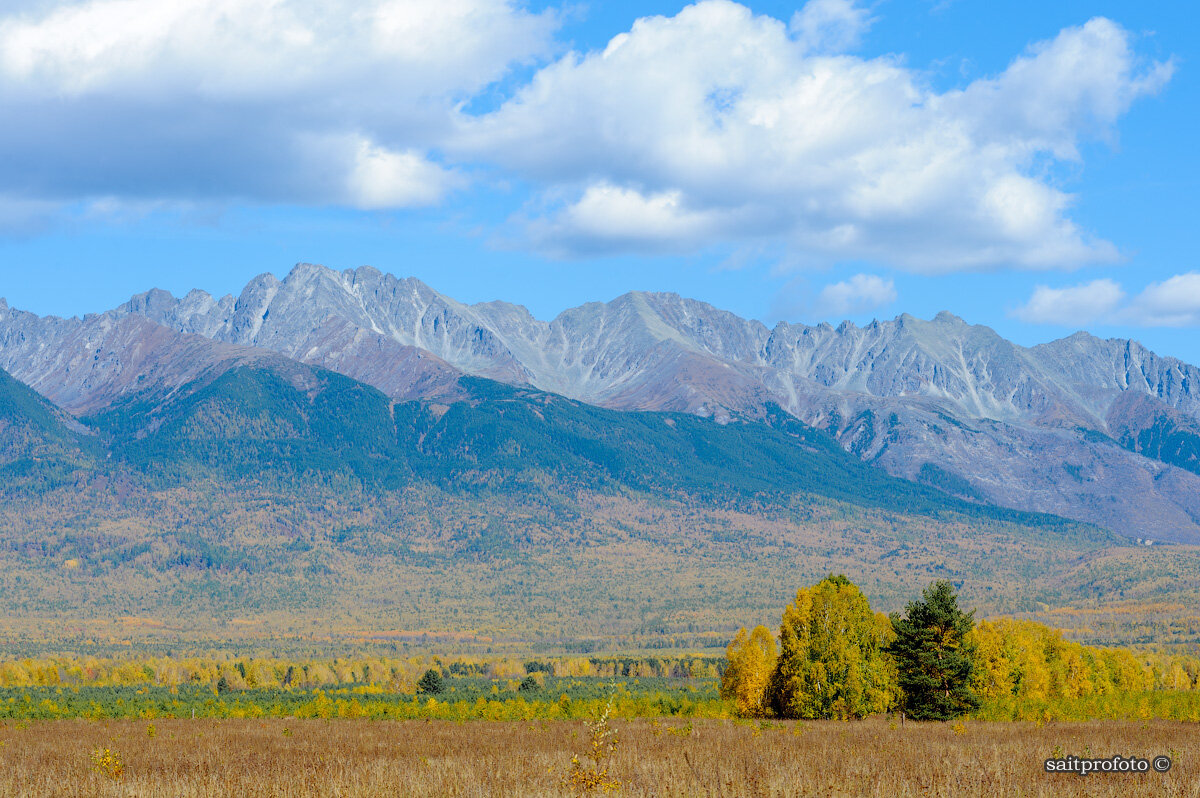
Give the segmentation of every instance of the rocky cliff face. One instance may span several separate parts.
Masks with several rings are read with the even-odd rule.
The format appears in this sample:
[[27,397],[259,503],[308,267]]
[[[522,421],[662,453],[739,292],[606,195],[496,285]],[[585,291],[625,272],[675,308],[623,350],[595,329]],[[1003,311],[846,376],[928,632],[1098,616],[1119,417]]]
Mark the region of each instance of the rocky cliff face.
[[228,345],[197,335],[181,334],[141,316],[113,312],[69,319],[43,317],[13,309],[0,299],[0,368],[67,410],[82,417],[130,394],[165,395],[207,373],[219,373],[231,366],[277,356],[268,351]]
[[[238,297],[216,298],[197,290],[180,299],[155,289],[106,314],[81,320],[39,319],[4,308],[0,314],[0,365],[71,410],[89,409],[143,380],[180,368],[170,364],[272,351],[362,380],[399,399],[452,394],[460,373],[534,387],[613,409],[675,409],[723,420],[736,413],[758,416],[770,402],[835,435],[847,449],[894,474],[937,484],[960,495],[1102,523],[1120,532],[1154,538],[1200,541],[1200,370],[1129,341],[1097,339],[1085,333],[1027,349],[945,312],[926,322],[907,315],[863,326],[778,324],[775,329],[678,295],[634,293],[565,311],[548,323],[505,301],[464,305],[411,278],[399,279],[368,267],[340,272],[301,263],[281,281],[267,273],[250,282]],[[104,352],[124,352],[120,365],[102,365]],[[206,349],[201,341],[233,349]]]
[[[467,306],[436,292],[416,279],[398,279],[367,267],[339,272],[301,263],[282,281],[265,274],[249,283],[239,297],[214,298],[196,290],[179,300],[160,290],[138,295],[115,312],[144,316],[164,326],[224,342],[269,349],[306,362],[319,362],[368,382],[395,396],[415,395],[384,375],[399,346],[433,356],[424,366],[424,379],[439,385],[459,372],[555,392],[595,404],[625,409],[676,409],[702,413],[759,405],[768,395],[756,379],[729,367],[727,360],[753,356],[767,332],[764,327],[703,304],[668,295],[629,294],[607,304],[594,303],[568,311],[549,323],[534,319],[524,307],[498,302]],[[367,363],[348,350],[351,339],[356,349],[387,351]]]
[[[1054,427],[1103,429],[1110,404],[1123,392],[1140,391],[1190,415],[1200,415],[1200,370],[1171,358],[1160,358],[1134,342],[1096,339],[1084,333],[1029,349],[1008,342],[989,328],[971,325],[947,312],[928,322],[907,315],[859,328],[852,324],[807,326],[782,323],[773,328],[674,294],[629,293],[607,303],[592,303],[566,311],[548,323],[533,318],[525,308],[499,301],[468,306],[438,293],[414,278],[399,279],[368,267],[340,272],[301,263],[282,281],[267,273],[249,283],[239,297],[214,298],[198,290],[179,300],[157,289],[135,297],[115,313],[141,315],[167,327],[224,342],[270,349],[298,359],[339,356],[347,366],[353,358],[340,354],[352,344],[351,329],[360,341],[379,339],[430,353],[455,370],[533,387],[624,409],[751,410],[767,395],[788,408],[801,407],[812,393],[835,392],[887,398],[925,398],[967,417]],[[323,333],[333,324],[341,334]]]

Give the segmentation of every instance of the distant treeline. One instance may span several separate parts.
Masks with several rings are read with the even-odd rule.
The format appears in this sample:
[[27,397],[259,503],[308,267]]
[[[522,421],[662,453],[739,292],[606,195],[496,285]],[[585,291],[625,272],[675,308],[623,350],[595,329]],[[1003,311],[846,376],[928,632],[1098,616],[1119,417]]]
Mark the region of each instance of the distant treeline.
[[242,690],[186,685],[171,686],[94,685],[49,687],[39,686],[0,688],[0,719],[33,720],[65,719],[248,718],[260,717],[469,720],[573,720],[590,718],[611,704],[614,717],[729,717],[729,703],[720,698],[714,679],[691,683],[654,678],[622,681],[614,687],[610,680],[590,677],[495,681],[475,678],[447,677],[439,692],[396,693],[378,685],[314,688],[266,687]]
[[[722,658],[696,656],[505,659],[467,659],[351,657],[323,659],[227,658],[104,658],[56,656],[5,661],[0,667],[0,720],[61,719],[249,718],[262,717],[477,720],[569,720],[593,717],[611,701],[614,718],[658,717],[734,718],[743,713],[736,699],[719,695],[718,674],[730,665]],[[1200,690],[1184,690],[1183,673],[1194,679],[1194,661],[1155,659],[1148,663],[1133,655],[1144,680],[1139,688],[1133,678],[1118,684],[1090,675],[1091,693],[1063,686],[1086,682],[1070,679],[1083,663],[1131,668],[1128,658],[1062,641],[1055,632],[1035,624],[1003,621],[976,627],[977,651],[998,650],[975,675],[981,706],[972,716],[985,719],[1078,720],[1093,718],[1161,718],[1200,722]],[[1018,690],[985,674],[1012,673],[1005,651],[1021,651],[1022,640],[1060,652],[1043,660],[1048,681],[1040,681],[1037,666],[1021,671]]]
[[587,677],[603,679],[716,679],[724,665],[724,658],[688,655],[655,657],[567,657],[532,659],[461,659],[445,662],[436,657],[385,658],[381,657],[350,657],[323,659],[172,657],[95,658],[65,655],[0,661],[0,687],[117,686],[188,686],[227,690],[274,688],[373,687],[400,694],[416,694],[420,677],[431,667],[448,676],[473,677],[500,682],[536,674],[554,677]]

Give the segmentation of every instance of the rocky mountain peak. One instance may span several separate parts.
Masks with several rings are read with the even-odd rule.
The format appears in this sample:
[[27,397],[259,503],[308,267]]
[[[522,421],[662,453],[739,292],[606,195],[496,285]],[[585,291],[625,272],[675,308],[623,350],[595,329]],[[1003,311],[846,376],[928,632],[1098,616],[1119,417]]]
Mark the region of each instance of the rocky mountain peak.
[[[292,282],[324,278],[334,273],[322,265],[306,262],[297,262],[291,269],[283,280]],[[354,270],[346,270],[352,273]]]
[[150,316],[172,310],[178,302],[173,295],[167,291],[157,288],[153,288],[148,291],[132,296],[127,302],[120,306],[117,310],[123,313]]
[[956,326],[967,326],[967,323],[960,317],[947,310],[942,310],[936,314],[932,321],[943,325]]
[[927,321],[907,314],[869,324],[777,324],[772,328],[678,293],[636,292],[566,310],[549,322],[538,320],[525,307],[497,300],[466,305],[412,278],[399,278],[368,266],[340,271],[300,262],[282,280],[266,273],[249,282],[236,298],[193,290],[181,299],[154,289],[99,317],[63,321],[10,310],[0,316],[0,366],[76,412],[148,384],[168,386],[200,367],[264,350],[346,374],[399,399],[452,395],[463,373],[536,388],[615,409],[677,410],[725,420],[740,414],[760,417],[771,403],[836,436],[846,448],[895,474],[916,479],[946,473],[988,500],[1164,534],[1139,520],[1142,505],[1153,504],[1161,524],[1200,531],[1200,466],[1177,458],[1200,427],[1200,370],[1174,359],[1158,357],[1137,342],[1078,334],[1027,349],[945,310]]

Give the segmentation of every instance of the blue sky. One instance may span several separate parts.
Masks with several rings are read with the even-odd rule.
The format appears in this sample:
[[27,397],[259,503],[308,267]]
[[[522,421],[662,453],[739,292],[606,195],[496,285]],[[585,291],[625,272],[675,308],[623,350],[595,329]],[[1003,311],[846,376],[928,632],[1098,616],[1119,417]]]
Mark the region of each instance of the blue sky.
[[926,318],[945,308],[1027,345],[1085,329],[1102,336],[1134,337],[1162,353],[1200,363],[1200,276],[1193,229],[1200,169],[1194,150],[1200,104],[1194,21],[1182,3],[812,0],[808,3],[519,3],[500,0],[9,0],[0,14],[0,294],[14,307],[63,316],[106,309],[149,287],[231,293],[259,272],[285,273],[298,260],[345,268],[368,264],[401,276],[414,275],[463,302],[504,299],[525,304],[539,317],[635,289],[679,292],[766,322],[888,318],[905,311]]

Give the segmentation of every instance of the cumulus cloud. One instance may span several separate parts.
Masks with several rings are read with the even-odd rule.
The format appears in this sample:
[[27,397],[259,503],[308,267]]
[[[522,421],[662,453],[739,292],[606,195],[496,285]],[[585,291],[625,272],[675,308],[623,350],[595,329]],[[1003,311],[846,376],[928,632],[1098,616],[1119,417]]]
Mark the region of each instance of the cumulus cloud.
[[[1047,162],[1076,160],[1080,138],[1111,135],[1113,125],[1137,97],[1159,90],[1171,76],[1170,64],[1139,64],[1128,31],[1100,17],[1030,48],[998,76],[977,81],[961,91],[937,93],[896,59],[814,54],[803,23],[790,26],[726,0],[704,0],[671,17],[642,18],[598,52],[569,54],[542,69],[501,108],[481,117],[463,117],[453,145],[457,152],[485,158],[559,191],[574,186],[578,197],[601,185],[672,197],[695,213],[706,213],[711,224],[702,231],[680,230],[676,245],[694,250],[728,238],[771,237],[792,249],[833,259],[866,258],[924,272],[1004,267],[1053,268],[1116,260],[1118,249],[1080,229],[1068,216],[1072,199],[1044,175]],[[566,247],[575,239],[569,213],[548,212]],[[857,7],[824,2],[803,9],[799,18],[819,18],[818,9]],[[736,222],[745,218],[758,223],[744,230]]]
[[1109,319],[1125,297],[1125,291],[1111,279],[1099,279],[1087,283],[1061,288],[1054,288],[1044,285],[1037,285],[1029,301],[1013,313],[1017,318],[1032,323],[1071,326],[1084,324],[1100,319]]
[[1174,276],[1162,282],[1150,284],[1131,302],[1126,312],[1130,318],[1145,326],[1182,327],[1200,326],[1200,272],[1191,272]]
[[821,314],[826,316],[841,317],[868,312],[885,306],[895,301],[897,296],[893,280],[867,274],[857,274],[847,280],[827,285],[821,291],[817,300],[817,306]]
[[1200,326],[1200,272],[1188,272],[1147,286],[1135,296],[1129,297],[1119,284],[1107,278],[1062,288],[1053,288],[1043,285],[1037,286],[1028,302],[1014,311],[1013,315],[1026,322],[1064,326],[1077,326],[1093,322],[1151,327],[1185,327]]
[[365,209],[393,208],[429,205],[440,201],[447,191],[461,183],[461,179],[452,172],[428,161],[421,154],[411,150],[396,152],[380,147],[365,139],[361,139],[357,142],[354,166],[347,179],[347,191],[353,205]]
[[576,254],[602,254],[630,251],[671,251],[679,248],[679,242],[702,238],[710,234],[716,220],[711,212],[690,210],[685,204],[680,191],[670,191],[646,195],[632,189],[602,183],[589,186],[580,198],[552,219],[536,219],[531,226],[532,237],[544,248],[565,256]]
[[843,52],[857,45],[862,35],[869,27],[872,21],[868,11],[851,0],[810,0],[803,7],[794,13],[789,26],[798,43],[807,51]]
[[[1130,33],[1101,17],[1032,46],[1000,73],[951,92],[936,92],[899,58],[848,56],[872,20],[855,0],[810,0],[788,22],[759,14],[729,0],[703,0],[670,17],[644,17],[600,50],[555,57],[556,14],[530,12],[517,0],[24,0],[0,14],[0,117],[21,122],[0,126],[0,194],[9,204],[85,203],[101,197],[129,203],[235,201],[400,209],[437,203],[478,175],[522,179],[533,192],[531,218],[521,218],[526,245],[564,256],[619,251],[688,252],[719,244],[771,248],[796,261],[866,260],[926,273],[1009,267],[1045,269],[1116,260],[1118,249],[1077,226],[1070,217],[1072,198],[1050,177],[1057,163],[1078,162],[1082,140],[1113,137],[1116,123],[1137,98],[1158,91],[1171,78],[1171,63],[1144,63],[1134,51]],[[518,63],[535,67],[530,79],[502,91],[505,100],[486,113],[468,110]]]
[[0,17],[0,69],[12,87],[71,97],[100,92],[143,97],[181,90],[195,98],[272,98],[293,91],[308,99],[335,100],[335,92],[349,91],[344,108],[456,93],[466,96],[497,78],[513,63],[545,51],[555,24],[552,15],[532,15],[506,0],[202,0],[86,0],[80,3],[62,3],[40,15]]
[[898,296],[893,279],[871,274],[859,273],[846,279],[827,284],[818,290],[811,288],[807,277],[802,274],[795,276],[784,285],[772,300],[769,318],[785,320],[798,319],[836,321],[882,309],[896,301]]
[[0,116],[22,123],[0,127],[0,150],[7,155],[0,191],[43,200],[76,200],[98,195],[126,198],[216,199],[400,207],[438,201],[457,181],[432,155],[458,103],[465,102],[516,65],[550,52],[556,22],[552,13],[530,14],[511,0],[89,0],[48,4],[22,14],[0,14]]

